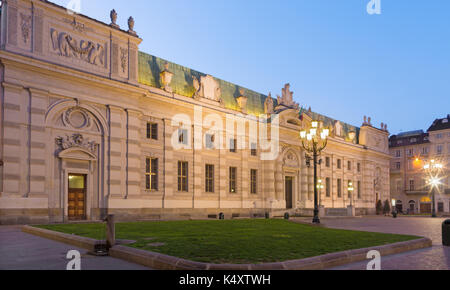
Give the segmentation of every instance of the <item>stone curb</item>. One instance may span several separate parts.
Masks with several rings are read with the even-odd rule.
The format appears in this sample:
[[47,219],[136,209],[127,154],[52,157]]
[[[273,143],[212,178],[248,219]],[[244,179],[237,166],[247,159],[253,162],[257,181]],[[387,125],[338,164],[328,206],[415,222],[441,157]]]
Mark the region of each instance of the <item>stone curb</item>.
[[90,251],[94,251],[96,245],[102,243],[99,241],[94,239],[67,234],[29,226],[22,226],[22,230],[23,232],[42,237],[48,239],[72,245],[77,247],[86,249]]
[[[298,260],[261,264],[215,264],[196,262],[153,252],[138,249],[119,245],[112,247],[109,251],[110,256],[159,270],[256,270],[260,271],[269,270],[322,270],[338,266],[367,260],[367,252],[374,250],[379,251],[382,256],[386,256],[431,247],[433,242],[427,238],[420,238],[420,239],[392,244],[361,249],[351,250]],[[23,226],[22,231],[39,236],[90,250],[94,250],[94,246],[101,242],[96,240],[67,234],[60,233],[28,226]]]

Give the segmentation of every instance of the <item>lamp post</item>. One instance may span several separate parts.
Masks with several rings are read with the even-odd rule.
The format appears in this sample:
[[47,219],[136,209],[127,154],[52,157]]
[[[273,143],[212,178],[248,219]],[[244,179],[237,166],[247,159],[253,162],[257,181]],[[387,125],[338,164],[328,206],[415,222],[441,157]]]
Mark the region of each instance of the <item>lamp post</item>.
[[425,162],[424,168],[425,172],[427,172],[429,176],[429,178],[428,182],[431,188],[432,200],[432,216],[433,218],[437,217],[436,210],[436,205],[435,194],[437,187],[441,184],[439,176],[440,173],[443,168],[443,165],[435,160],[431,160],[430,162],[426,163]]
[[348,184],[348,195],[350,199],[350,206],[353,206],[353,193],[354,189],[353,182],[350,181]]
[[319,179],[318,182],[317,187],[319,194],[319,206],[323,205],[322,204],[322,189],[324,189],[324,187],[322,179]]
[[317,165],[320,163],[319,158],[322,151],[326,148],[327,144],[327,139],[329,135],[329,129],[319,127],[319,121],[312,121],[309,131],[303,130],[299,133],[302,141],[302,146],[306,152],[306,163],[308,167],[311,165],[311,161],[313,161],[314,171],[314,214],[313,223],[320,224],[319,212],[318,197],[318,186]]

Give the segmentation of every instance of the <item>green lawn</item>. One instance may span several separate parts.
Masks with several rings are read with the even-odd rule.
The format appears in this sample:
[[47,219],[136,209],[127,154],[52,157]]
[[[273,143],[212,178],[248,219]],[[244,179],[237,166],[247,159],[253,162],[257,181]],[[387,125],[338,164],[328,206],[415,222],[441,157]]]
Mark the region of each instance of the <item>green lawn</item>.
[[[300,224],[275,219],[267,220],[260,219],[256,220],[233,220],[146,222],[122,223],[116,224],[116,239],[136,240],[137,242],[129,246],[200,262],[244,264],[242,263],[262,263],[282,261],[305,258],[335,252],[381,245],[416,239],[419,237],[410,236],[352,231],[331,229]],[[68,225],[51,225],[38,227],[61,232],[98,239],[104,239],[104,224],[70,224]],[[152,247],[147,244],[157,242],[166,244],[160,247]]]

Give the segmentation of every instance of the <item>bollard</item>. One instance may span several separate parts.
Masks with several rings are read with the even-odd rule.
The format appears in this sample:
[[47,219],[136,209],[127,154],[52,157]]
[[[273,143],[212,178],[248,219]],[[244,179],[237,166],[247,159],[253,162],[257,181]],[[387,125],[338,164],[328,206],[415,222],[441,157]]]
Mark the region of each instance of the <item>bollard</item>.
[[106,225],[106,242],[107,250],[108,250],[114,246],[115,246],[116,242],[115,237],[115,226],[114,215],[108,215],[106,219],[107,224]]
[[449,247],[450,247],[450,219],[445,221],[444,221],[442,225],[442,235],[443,245]]

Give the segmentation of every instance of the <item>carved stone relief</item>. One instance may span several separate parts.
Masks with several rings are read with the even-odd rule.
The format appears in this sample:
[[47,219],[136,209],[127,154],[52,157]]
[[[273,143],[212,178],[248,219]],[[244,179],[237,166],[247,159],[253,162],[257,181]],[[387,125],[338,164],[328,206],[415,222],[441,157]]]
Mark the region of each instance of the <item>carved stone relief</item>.
[[98,65],[105,65],[105,50],[104,46],[100,44],[96,44],[90,41],[82,40],[79,42],[66,32],[59,32],[55,29],[51,29],[51,35],[53,50],[57,51],[59,55],[71,58],[75,58],[83,60],[91,64]]
[[123,74],[124,73],[126,73],[128,65],[128,49],[126,48],[120,48],[120,61]]
[[96,147],[97,144],[93,141],[89,141],[84,138],[83,135],[79,134],[74,134],[70,136],[66,135],[65,137],[57,137],[55,140],[59,150],[62,151],[72,148],[76,147],[85,149],[92,153],[95,153]]
[[221,101],[220,96],[221,98],[221,90],[219,85],[215,79],[212,76],[208,75],[206,76],[202,76],[199,81],[198,79],[194,78],[194,87],[197,91],[196,90],[195,96],[196,96],[210,100],[219,102]]
[[285,156],[283,164],[287,167],[295,168],[299,167],[299,163],[297,158],[295,154],[292,152],[288,152]]
[[30,38],[31,26],[31,15],[26,15],[22,13],[20,13],[21,23],[21,28],[22,38],[24,43],[27,44]]

